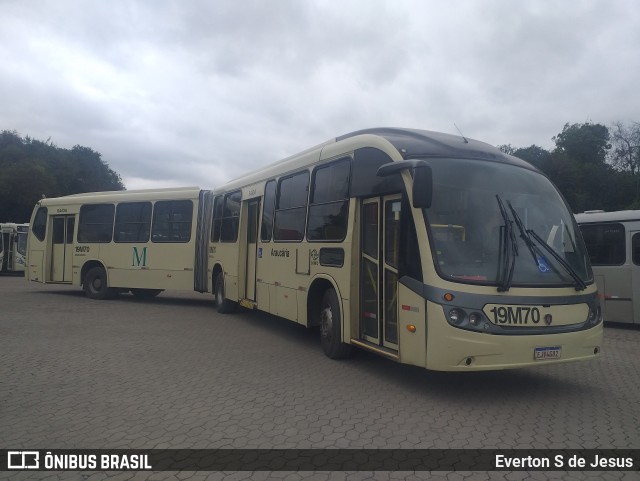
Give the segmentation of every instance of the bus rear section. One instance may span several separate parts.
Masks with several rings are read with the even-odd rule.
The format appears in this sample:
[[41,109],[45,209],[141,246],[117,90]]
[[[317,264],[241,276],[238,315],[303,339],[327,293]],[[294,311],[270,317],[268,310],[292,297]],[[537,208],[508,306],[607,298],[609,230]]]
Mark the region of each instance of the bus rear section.
[[97,299],[111,298],[116,293],[130,291],[137,297],[153,297],[165,289],[208,291],[207,279],[206,251],[211,219],[211,192],[192,187],[186,188],[79,194],[60,198],[44,199],[34,207],[28,248],[29,256],[27,276],[30,281],[67,284],[82,286],[89,297]]

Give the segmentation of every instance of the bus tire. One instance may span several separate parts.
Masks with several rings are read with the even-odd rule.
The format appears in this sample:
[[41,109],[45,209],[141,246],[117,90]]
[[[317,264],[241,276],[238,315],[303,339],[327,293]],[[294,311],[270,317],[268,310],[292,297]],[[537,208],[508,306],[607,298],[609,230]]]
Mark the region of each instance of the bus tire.
[[84,278],[83,283],[83,287],[86,294],[90,299],[105,300],[113,297],[113,290],[108,287],[106,271],[101,267],[94,267],[89,269]]
[[221,272],[216,278],[215,285],[215,299],[217,310],[220,313],[226,314],[235,312],[237,308],[237,303],[226,298],[225,295],[225,287],[224,276]]
[[164,290],[160,289],[149,289],[135,288],[130,289],[133,296],[139,299],[150,299],[155,297],[160,294]]
[[320,304],[320,326],[321,344],[324,352],[330,359],[340,359],[348,357],[351,350],[351,346],[342,342],[341,338],[342,324],[341,320],[340,307],[336,291],[332,288],[325,291]]

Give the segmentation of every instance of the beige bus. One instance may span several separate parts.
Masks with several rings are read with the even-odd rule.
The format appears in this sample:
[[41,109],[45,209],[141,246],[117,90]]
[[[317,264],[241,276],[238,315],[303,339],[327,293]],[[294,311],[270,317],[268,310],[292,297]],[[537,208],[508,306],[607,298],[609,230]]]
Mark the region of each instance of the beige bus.
[[208,291],[207,250],[212,211],[211,192],[194,187],[165,189],[90,193],[43,199],[36,204],[32,216],[28,247],[28,261],[27,278],[32,281],[82,286],[89,298],[106,299],[117,293],[127,291],[138,297],[152,297],[166,289]]
[[615,212],[589,211],[575,216],[581,230],[590,258],[599,291],[604,320],[623,323],[640,323],[640,300],[635,298],[635,293],[640,292],[640,211],[627,210]]
[[307,326],[319,326],[322,349],[331,358],[345,357],[353,345],[404,363],[435,370],[490,370],[590,359],[599,356],[603,333],[597,293],[582,237],[564,200],[546,176],[527,163],[480,142],[436,132],[402,129],[370,129],[341,136],[214,189],[214,207],[208,265],[219,311],[231,312],[239,305],[268,312]]
[[0,272],[10,272],[19,273],[25,271],[27,247],[28,224],[4,223],[0,223]]

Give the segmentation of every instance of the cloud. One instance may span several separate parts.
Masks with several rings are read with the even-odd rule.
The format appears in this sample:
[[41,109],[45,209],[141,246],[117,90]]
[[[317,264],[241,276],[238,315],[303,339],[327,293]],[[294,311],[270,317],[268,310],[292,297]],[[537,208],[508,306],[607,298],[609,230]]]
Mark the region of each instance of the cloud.
[[495,144],[552,146],[551,137],[561,131],[564,122],[636,120],[640,102],[634,92],[640,76],[640,60],[635,50],[639,40],[640,9],[630,0],[561,3],[546,1],[373,1],[369,2],[291,1],[143,1],[93,2],[54,0],[48,1],[0,1],[0,102],[0,127],[43,139],[50,137],[60,146],[85,145],[99,151],[131,188],[147,185],[200,185],[207,188],[351,130],[377,126],[403,126],[455,132],[454,121],[467,136]]

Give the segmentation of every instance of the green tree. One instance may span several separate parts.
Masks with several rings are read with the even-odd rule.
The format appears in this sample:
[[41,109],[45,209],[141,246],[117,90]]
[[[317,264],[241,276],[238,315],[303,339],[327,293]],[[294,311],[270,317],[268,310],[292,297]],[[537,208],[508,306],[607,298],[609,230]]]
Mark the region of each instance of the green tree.
[[48,140],[44,142],[28,137],[23,138],[15,131],[0,131],[0,222],[28,222],[35,203],[44,196],[53,197],[78,193],[113,190],[124,190],[120,176],[101,159],[101,154],[87,147],[77,145],[70,149],[59,148]]

